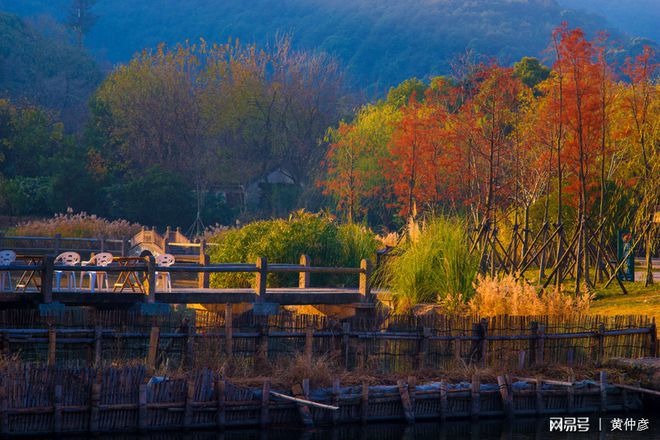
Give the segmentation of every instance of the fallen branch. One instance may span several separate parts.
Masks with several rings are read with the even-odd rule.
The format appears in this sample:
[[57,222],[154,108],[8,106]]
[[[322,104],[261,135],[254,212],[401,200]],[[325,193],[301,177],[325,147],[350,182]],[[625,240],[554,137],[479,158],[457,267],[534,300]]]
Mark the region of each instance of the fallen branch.
[[340,409],[338,406],[327,405],[311,401],[290,396],[273,391],[270,391],[270,394],[277,397],[287,400],[306,405],[321,408],[335,411]]

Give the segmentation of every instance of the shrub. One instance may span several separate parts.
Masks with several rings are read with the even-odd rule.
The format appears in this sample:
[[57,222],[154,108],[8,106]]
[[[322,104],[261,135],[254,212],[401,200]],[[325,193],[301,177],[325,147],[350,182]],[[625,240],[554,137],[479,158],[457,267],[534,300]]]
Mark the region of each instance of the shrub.
[[23,223],[8,232],[8,235],[49,237],[59,233],[64,237],[98,237],[102,236],[106,238],[119,239],[132,236],[139,231],[141,227],[139,224],[131,223],[125,220],[116,220],[112,221],[82,212],[77,214],[58,214],[49,219],[33,220]]
[[462,220],[448,217],[435,217],[421,224],[412,221],[408,227],[408,239],[393,251],[392,255],[378,272],[379,283],[391,290],[398,311],[405,311],[415,304],[454,301],[464,302],[473,295],[473,284],[478,264],[477,258],[469,254],[465,233],[466,228]]
[[[377,248],[375,236],[368,228],[356,225],[337,225],[329,216],[322,214],[314,214],[300,211],[285,219],[278,219],[254,222],[237,229],[221,230],[209,240],[219,245],[210,247],[210,255],[212,263],[229,263],[254,262],[260,256],[266,257],[269,263],[280,263],[297,264],[302,254],[309,255],[314,266],[335,266],[356,267],[362,258],[371,258]],[[254,282],[254,275],[247,273],[235,273],[231,274],[212,274],[211,279],[211,287],[248,287]],[[269,274],[268,284],[273,287],[297,284],[297,274]],[[318,285],[328,283],[341,284],[351,281],[350,277],[329,276],[319,275],[312,275],[312,283]]]
[[580,296],[568,295],[554,289],[537,292],[537,288],[523,282],[516,281],[515,277],[510,274],[501,278],[495,278],[479,276],[475,284],[476,292],[474,296],[469,302],[470,311],[481,316],[508,315],[567,315],[587,312],[593,296],[586,293]]

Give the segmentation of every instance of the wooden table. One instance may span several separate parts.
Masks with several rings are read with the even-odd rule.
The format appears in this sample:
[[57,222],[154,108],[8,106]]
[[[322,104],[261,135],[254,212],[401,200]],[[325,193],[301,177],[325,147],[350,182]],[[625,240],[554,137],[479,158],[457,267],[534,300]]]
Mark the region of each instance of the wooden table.
[[[113,292],[123,292],[125,288],[130,287],[133,292],[145,293],[144,286],[140,278],[140,271],[127,270],[125,271],[119,272],[119,276],[113,286]],[[139,257],[115,257],[112,261],[123,267],[131,268],[130,267],[144,264],[144,259]]]
[[[16,290],[22,289],[22,292],[25,292],[31,283],[37,290],[41,290],[41,277],[40,270],[35,268],[35,269],[24,271],[16,285]],[[16,260],[24,261],[26,265],[43,265],[44,259],[44,255],[18,255]]]

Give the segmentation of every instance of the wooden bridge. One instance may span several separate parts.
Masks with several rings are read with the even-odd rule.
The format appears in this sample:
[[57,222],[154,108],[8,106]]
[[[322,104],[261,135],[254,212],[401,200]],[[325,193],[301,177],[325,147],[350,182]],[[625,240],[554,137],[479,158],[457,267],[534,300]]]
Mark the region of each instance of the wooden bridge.
[[[7,271],[26,274],[33,277],[21,291],[0,293],[0,305],[9,306],[21,304],[48,304],[56,302],[72,306],[118,306],[139,303],[191,304],[270,303],[281,305],[326,305],[373,304],[370,285],[371,263],[363,259],[359,267],[311,267],[309,257],[302,255],[300,264],[268,264],[266,258],[261,257],[253,264],[180,265],[167,267],[156,266],[154,257],[150,255],[142,258],[118,259],[122,262],[130,260],[131,265],[91,266],[74,266],[54,265],[54,256],[45,256],[39,264],[15,264],[1,268]],[[208,285],[208,275],[214,273],[254,273],[254,288],[232,288],[218,289],[203,287],[181,287],[169,289],[157,289],[156,272],[173,274],[177,273],[196,274],[203,280],[202,284]],[[96,289],[93,293],[90,289],[53,288],[53,281],[57,271],[71,272],[77,276],[81,272],[96,271],[116,275],[119,280],[132,279],[127,284],[115,283],[114,291]],[[341,274],[358,275],[359,283],[357,288],[310,287],[311,273]],[[269,273],[298,273],[298,287],[268,288],[266,282]]]

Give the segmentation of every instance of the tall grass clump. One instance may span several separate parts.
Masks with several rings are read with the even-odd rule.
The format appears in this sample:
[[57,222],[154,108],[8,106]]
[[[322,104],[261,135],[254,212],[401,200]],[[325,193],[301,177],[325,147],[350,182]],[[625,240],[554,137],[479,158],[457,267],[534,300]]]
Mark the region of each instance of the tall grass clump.
[[103,237],[113,239],[121,239],[130,237],[140,231],[141,227],[139,224],[130,222],[125,220],[109,220],[82,212],[75,214],[57,214],[53,217],[48,219],[31,220],[20,224],[8,232],[8,235],[46,237],[51,237],[60,233],[62,237]]
[[469,253],[465,235],[466,227],[461,219],[439,216],[420,223],[409,222],[406,240],[395,250],[378,272],[379,283],[390,290],[394,298],[397,311],[402,312],[419,303],[442,303],[450,307],[455,303],[463,303],[471,297],[474,291],[473,283],[478,267],[478,259]]
[[507,275],[499,278],[479,275],[475,284],[477,292],[469,302],[469,311],[480,316],[511,315],[568,315],[584,313],[588,311],[593,295],[588,293],[577,296],[564,293],[555,289],[540,290],[536,287],[515,279],[514,275]]
[[[274,263],[298,264],[302,253],[310,256],[312,266],[323,266],[356,267],[362,258],[372,258],[377,248],[378,243],[373,232],[367,228],[357,225],[338,225],[333,218],[325,214],[316,214],[300,211],[293,214],[287,219],[276,219],[253,222],[240,228],[224,230],[209,239],[218,245],[211,247],[210,254],[212,263],[252,263],[259,257],[266,257],[269,264]],[[234,273],[232,274],[212,274],[211,279],[211,287],[250,287],[254,280],[254,274]],[[268,285],[272,287],[297,285],[297,274],[268,274]],[[346,277],[312,274],[312,285],[335,283],[339,285],[352,281]]]

